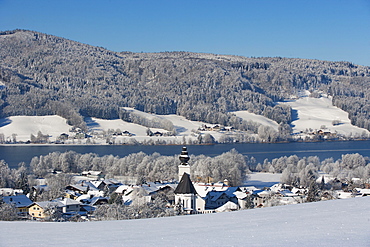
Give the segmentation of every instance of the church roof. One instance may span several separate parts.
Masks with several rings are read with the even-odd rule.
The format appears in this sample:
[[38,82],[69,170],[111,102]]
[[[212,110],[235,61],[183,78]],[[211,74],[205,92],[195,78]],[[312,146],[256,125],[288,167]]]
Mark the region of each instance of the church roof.
[[191,182],[189,174],[185,173],[184,173],[179,183],[174,192],[176,194],[197,194],[197,193],[194,187],[192,182]]

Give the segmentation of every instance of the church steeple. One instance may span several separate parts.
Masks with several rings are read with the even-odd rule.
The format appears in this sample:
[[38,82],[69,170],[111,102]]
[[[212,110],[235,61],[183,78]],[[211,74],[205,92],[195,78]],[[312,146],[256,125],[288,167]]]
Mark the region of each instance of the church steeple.
[[190,158],[187,151],[187,147],[183,147],[181,153],[179,157],[181,164],[178,166],[179,170],[179,183],[174,192],[175,194],[175,202],[178,208],[180,208],[188,214],[190,214],[196,211],[196,201],[197,193],[192,182],[190,178],[190,167],[188,163]]
[[189,154],[188,156],[187,148],[184,146],[182,149],[182,151],[179,157],[180,160],[182,165],[188,165],[188,163],[187,163],[190,159]]
[[190,167],[188,163],[187,163],[190,159],[189,154],[188,156],[187,148],[183,146],[182,151],[179,157],[181,163],[178,167],[179,171],[178,176],[178,181],[180,181],[184,173],[188,173],[186,174],[190,175]]

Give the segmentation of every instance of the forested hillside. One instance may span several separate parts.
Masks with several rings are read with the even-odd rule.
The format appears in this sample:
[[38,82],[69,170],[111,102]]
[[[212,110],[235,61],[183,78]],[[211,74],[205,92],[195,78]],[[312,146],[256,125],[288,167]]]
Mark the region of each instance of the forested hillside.
[[227,112],[245,110],[262,115],[281,123],[289,123],[292,119],[290,106],[282,104],[278,105],[274,102],[282,101],[298,94],[299,90],[320,90],[333,96],[333,104],[348,112],[353,124],[370,130],[370,108],[369,104],[370,94],[370,67],[359,66],[348,62],[333,62],[303,59],[273,58],[255,58],[182,52],[144,53],[116,52],[37,32],[21,30],[0,32],[0,80],[4,85],[0,91],[0,117],[19,115],[47,115],[56,114],[68,119],[70,124],[84,128],[83,117],[87,116],[110,119],[119,118],[130,121],[130,114],[120,107],[132,107],[142,111],[160,114],[176,114],[184,116],[189,119],[235,126],[243,129],[243,121]]

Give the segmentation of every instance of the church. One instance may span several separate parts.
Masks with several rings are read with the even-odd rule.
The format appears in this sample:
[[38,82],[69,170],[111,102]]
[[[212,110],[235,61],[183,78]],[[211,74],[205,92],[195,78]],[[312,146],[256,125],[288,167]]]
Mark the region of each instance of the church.
[[185,214],[194,214],[213,213],[221,210],[225,211],[236,210],[240,209],[238,197],[233,192],[240,191],[238,187],[231,187],[224,183],[210,184],[200,183],[194,184],[191,180],[190,166],[188,162],[190,158],[186,147],[183,147],[179,157],[180,161],[180,165],[178,167],[179,183],[174,191],[175,195],[175,209]]

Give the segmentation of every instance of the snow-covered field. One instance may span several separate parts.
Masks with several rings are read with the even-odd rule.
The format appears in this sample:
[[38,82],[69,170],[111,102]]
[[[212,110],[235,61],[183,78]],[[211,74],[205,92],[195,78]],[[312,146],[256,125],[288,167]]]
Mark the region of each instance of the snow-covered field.
[[352,246],[370,246],[370,197],[357,198],[282,206],[223,213],[137,220],[70,223],[10,222],[0,222],[0,246],[204,246]]
[[268,126],[272,128],[277,131],[278,131],[278,123],[274,121],[263,116],[254,114],[247,111],[236,111],[232,113],[236,114],[235,115],[243,119],[244,120],[256,122],[261,124],[265,126]]
[[[370,134],[367,130],[351,125],[348,114],[336,107],[332,106],[331,99],[327,97],[313,98],[304,96],[296,100],[287,102],[297,114],[293,115],[296,117],[292,123],[294,133],[304,132],[311,129],[312,131],[321,129],[325,126],[323,130],[348,136],[359,136],[364,133]],[[98,132],[107,131],[110,129],[130,132],[134,136],[120,136],[114,137],[114,141],[119,144],[129,143],[133,138],[137,141],[141,142],[150,140],[154,141],[166,139],[167,143],[182,144],[184,136],[188,140],[197,140],[197,136],[194,132],[203,125],[212,126],[212,124],[188,120],[181,116],[173,115],[156,115],[142,112],[129,108],[125,108],[148,119],[154,118],[161,119],[165,119],[172,122],[177,132],[177,136],[159,136],[150,137],[146,135],[147,127],[132,123],[129,123],[119,119],[107,120],[92,118],[86,118],[86,122],[90,131]],[[0,133],[4,134],[6,140],[12,141],[13,134],[16,134],[16,140],[25,142],[30,140],[31,133],[36,136],[39,131],[49,135],[49,140],[53,142],[57,140],[58,136],[63,133],[73,135],[75,134],[68,131],[72,128],[66,122],[66,120],[58,116],[15,116],[1,119],[0,120]],[[246,111],[238,111],[233,113],[245,120],[256,122],[277,130],[279,125],[276,122],[259,115],[252,114]],[[217,140],[224,134],[216,131],[206,131],[202,134],[209,133]],[[106,139],[93,137],[93,143],[100,144],[106,144]],[[158,131],[162,133],[168,132],[163,129],[150,128],[153,132]],[[341,124],[334,126],[332,125],[333,120],[338,120]],[[71,139],[65,143],[72,143]]]
[[280,182],[281,173],[268,173],[258,172],[254,172],[250,174],[248,174],[249,178],[244,185],[247,186],[254,186],[257,188],[271,187],[273,185]]
[[25,141],[30,140],[31,133],[36,136],[40,130],[44,134],[48,134],[51,140],[55,140],[56,137],[63,133],[68,133],[71,128],[71,126],[66,123],[66,119],[56,115],[50,116],[14,116],[2,119],[0,119],[0,133],[3,133],[6,139],[12,139],[12,134],[16,134],[16,139],[19,141]]
[[[328,131],[332,133],[336,132],[341,135],[350,136],[361,135],[364,131],[368,134],[370,133],[365,129],[357,127],[352,125],[348,117],[348,113],[332,105],[332,101],[330,97],[311,98],[306,96],[294,101],[284,102],[286,104],[290,105],[292,109],[296,111],[297,115],[292,124],[294,133],[298,133],[302,131],[306,131],[307,129]],[[334,126],[332,125],[333,120],[338,120],[341,124]],[[323,129],[324,125],[327,129]]]
[[122,131],[128,131],[131,133],[135,133],[136,136],[146,136],[146,133],[147,127],[142,126],[137,124],[126,122],[120,119],[116,119],[110,120],[94,118],[89,118],[86,122],[88,127],[89,127],[90,131],[96,131],[100,132],[103,131],[107,131],[108,129],[112,129],[116,130],[119,129]]

